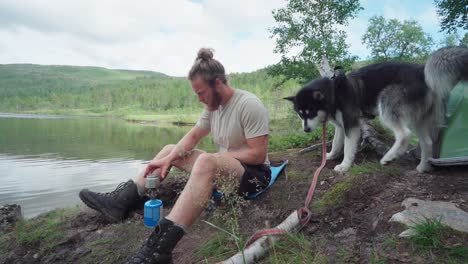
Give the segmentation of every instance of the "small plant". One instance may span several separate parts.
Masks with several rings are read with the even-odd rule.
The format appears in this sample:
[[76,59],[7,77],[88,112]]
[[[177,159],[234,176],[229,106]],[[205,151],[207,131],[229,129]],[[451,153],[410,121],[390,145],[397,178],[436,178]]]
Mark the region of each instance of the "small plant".
[[387,237],[384,242],[385,244],[393,249],[395,249],[398,245],[399,244],[398,237],[395,235],[391,235]]
[[387,258],[385,257],[379,256],[379,254],[376,248],[374,247],[372,250],[369,260],[370,263],[375,264],[383,264],[387,263]]
[[350,252],[344,248],[340,248],[337,253],[338,256],[342,263],[356,263],[357,261],[356,256],[351,252]]
[[426,219],[425,221],[414,226],[415,234],[410,239],[412,246],[417,249],[430,252],[438,252],[447,263],[457,263],[461,260],[467,263],[468,259],[468,248],[465,243],[456,244],[455,246],[447,246],[446,243],[448,236],[452,239],[456,238],[466,242],[466,234],[461,234],[443,225],[439,219]]
[[241,236],[239,227],[238,218],[241,214],[241,207],[246,201],[234,191],[237,187],[231,183],[233,179],[229,180],[232,175],[228,175],[227,177],[217,177],[224,180],[217,181],[218,188],[225,194],[224,196],[223,203],[227,205],[227,210],[218,210],[214,212],[213,217],[214,220],[221,220],[221,224],[218,225],[204,220],[202,221],[219,231],[219,234],[200,247],[197,251],[195,255],[198,259],[203,258],[210,261],[220,261],[238,252],[243,252],[246,239]]
[[427,219],[421,223],[414,226],[413,228],[415,231],[415,235],[411,237],[411,241],[413,245],[419,248],[426,249],[440,249],[444,247],[444,243],[442,241],[442,234],[446,229],[442,223],[438,220],[431,219]]
[[311,242],[306,238],[305,238],[303,233],[289,233],[291,234],[284,235],[281,240],[277,241],[274,245],[272,250],[269,256],[264,259],[261,263],[272,263],[276,264],[289,263],[313,263],[315,258],[312,249]]
[[15,228],[15,239],[19,245],[37,247],[42,252],[50,250],[54,248],[58,242],[64,238],[64,231],[63,220],[65,216],[70,215],[77,212],[77,208],[61,209],[52,211],[40,217],[33,219],[19,221]]
[[[196,259],[204,259],[209,263],[212,261],[220,261],[228,258],[233,255],[237,253],[237,249],[231,245],[236,244],[232,241],[239,238],[236,236],[232,236],[232,234],[228,234],[223,231],[208,241],[199,248],[197,250],[194,255]],[[209,225],[213,225],[210,222]]]

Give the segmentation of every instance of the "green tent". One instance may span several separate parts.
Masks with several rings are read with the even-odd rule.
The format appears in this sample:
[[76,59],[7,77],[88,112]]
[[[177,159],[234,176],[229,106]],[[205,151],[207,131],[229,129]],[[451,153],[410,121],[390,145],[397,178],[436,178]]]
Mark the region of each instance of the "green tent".
[[451,92],[447,106],[447,127],[442,132],[440,146],[439,158],[429,160],[433,165],[440,166],[444,166],[468,164],[468,81],[460,81]]

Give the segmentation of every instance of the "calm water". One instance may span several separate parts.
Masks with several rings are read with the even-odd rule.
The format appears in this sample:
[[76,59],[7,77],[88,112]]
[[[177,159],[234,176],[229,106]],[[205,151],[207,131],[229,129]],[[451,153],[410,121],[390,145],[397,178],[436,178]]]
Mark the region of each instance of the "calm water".
[[[83,188],[88,188],[99,191],[112,191],[118,183],[134,177],[144,169],[145,165],[165,144],[177,142],[191,127],[185,127],[146,125],[129,123],[118,119],[106,118],[80,118],[60,116],[30,115],[16,115],[0,113],[0,204],[16,203],[21,205],[24,217],[31,217],[52,209],[70,206],[81,203],[78,197],[78,192]],[[209,149],[213,147],[208,139],[203,141],[199,147]]]

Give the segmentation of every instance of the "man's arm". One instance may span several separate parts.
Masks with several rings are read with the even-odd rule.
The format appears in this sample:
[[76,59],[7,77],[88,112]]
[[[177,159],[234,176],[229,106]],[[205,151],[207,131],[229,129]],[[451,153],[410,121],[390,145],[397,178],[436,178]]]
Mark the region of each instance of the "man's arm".
[[197,126],[194,126],[176,145],[170,153],[166,156],[161,159],[151,161],[147,166],[144,175],[145,176],[151,173],[156,169],[160,169],[160,175],[163,179],[166,176],[174,161],[185,157],[191,153],[194,148],[200,141],[203,138],[210,132],[208,129],[204,129]]
[[243,163],[251,165],[256,165],[263,164],[266,158],[267,153],[268,139],[268,135],[261,136],[255,137],[246,140],[248,147],[242,150],[229,152],[225,154],[233,157],[237,159]]
[[190,153],[201,140],[202,139],[207,135],[208,135],[210,131],[208,129],[204,129],[197,126],[194,126],[176,145],[169,155],[170,156],[172,161],[182,158],[190,154]]

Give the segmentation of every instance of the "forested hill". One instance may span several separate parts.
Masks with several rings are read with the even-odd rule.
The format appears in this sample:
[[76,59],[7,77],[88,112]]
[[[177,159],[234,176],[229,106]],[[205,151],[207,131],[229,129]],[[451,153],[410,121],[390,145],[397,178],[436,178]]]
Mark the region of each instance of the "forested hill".
[[[169,111],[175,109],[189,110],[194,109],[199,109],[200,105],[190,88],[189,83],[185,77],[172,77],[162,73],[147,71],[115,70],[98,67],[64,66],[50,66],[26,64],[10,64],[8,65],[0,65],[0,111],[9,112],[38,111],[54,111],[65,112],[78,109],[84,112],[93,112],[97,113],[121,111]],[[255,93],[269,104],[274,104],[274,99],[292,93],[297,87],[292,81],[274,90],[275,80],[263,69],[250,73],[236,73],[229,75],[229,82],[234,87],[244,89]]]

